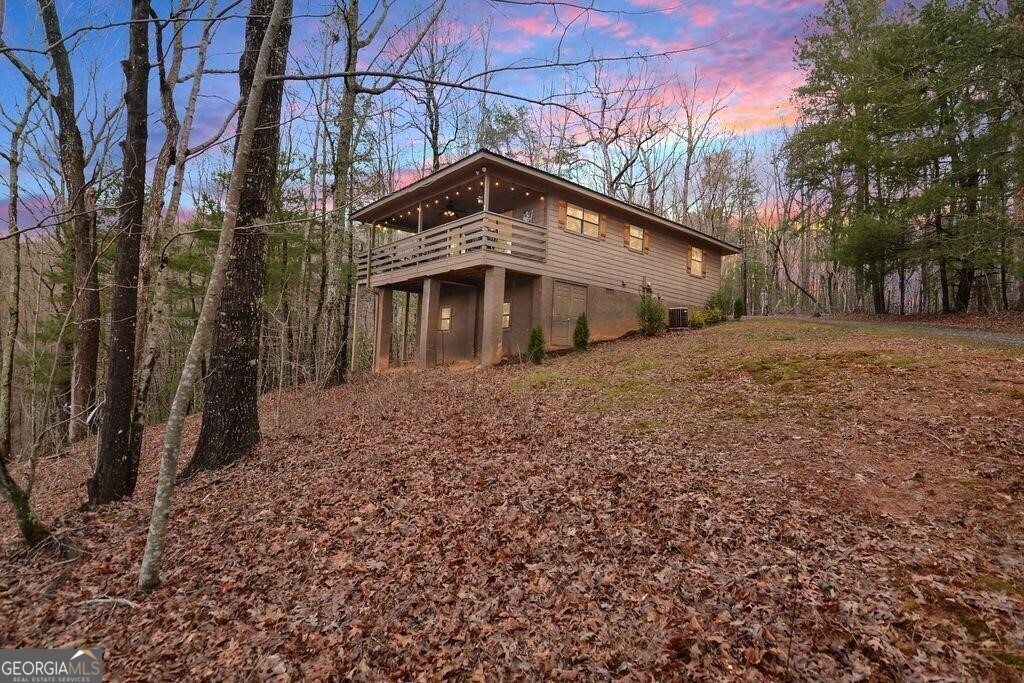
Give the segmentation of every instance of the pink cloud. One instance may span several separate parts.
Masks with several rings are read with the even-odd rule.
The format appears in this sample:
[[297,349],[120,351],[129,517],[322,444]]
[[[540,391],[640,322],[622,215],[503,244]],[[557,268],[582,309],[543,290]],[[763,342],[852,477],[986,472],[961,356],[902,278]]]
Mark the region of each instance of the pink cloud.
[[714,24],[718,16],[717,10],[713,7],[708,5],[699,4],[689,7],[686,11],[690,19],[695,25],[703,27]]
[[681,0],[632,0],[631,4],[636,7],[669,13],[671,13],[684,7],[685,3]]
[[795,10],[808,10],[812,8],[819,7],[823,4],[824,0],[733,0],[733,4],[738,7],[745,6],[750,6],[765,10],[787,12]]
[[500,27],[502,30],[514,30],[529,36],[546,36],[551,34],[556,24],[548,14],[536,14],[531,16],[517,17],[511,17],[505,20]]

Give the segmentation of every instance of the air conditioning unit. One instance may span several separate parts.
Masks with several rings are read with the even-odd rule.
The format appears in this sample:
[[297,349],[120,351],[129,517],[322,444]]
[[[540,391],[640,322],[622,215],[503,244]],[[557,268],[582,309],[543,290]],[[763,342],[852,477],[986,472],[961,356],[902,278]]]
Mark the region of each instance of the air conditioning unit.
[[668,309],[668,325],[669,329],[682,329],[687,327],[688,323],[688,310],[684,307],[674,307]]

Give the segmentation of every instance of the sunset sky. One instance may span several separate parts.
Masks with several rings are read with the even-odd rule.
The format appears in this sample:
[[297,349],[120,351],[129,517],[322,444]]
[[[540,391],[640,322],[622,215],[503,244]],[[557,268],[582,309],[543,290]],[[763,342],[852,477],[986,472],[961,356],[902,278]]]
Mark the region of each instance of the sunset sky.
[[[794,118],[789,100],[792,88],[801,82],[792,57],[794,39],[802,32],[805,18],[818,10],[822,0],[730,0],[725,2],[660,0],[596,0],[597,11],[584,13],[571,7],[450,0],[448,18],[454,39],[461,40],[490,21],[494,63],[501,65],[554,58],[560,45],[564,60],[647,52],[688,51],[652,63],[670,91],[672,79],[690,80],[696,70],[707,93],[717,87],[730,94],[721,122],[739,134],[759,137]],[[88,111],[97,97],[117,102],[123,83],[120,62],[127,51],[124,28],[84,31],[72,41],[78,80],[78,98]],[[315,55],[321,15],[330,5],[316,0],[295,0],[290,71],[309,70]],[[232,75],[213,75],[204,80],[204,94],[193,139],[200,140],[215,132],[237,96],[237,78]],[[79,27],[124,21],[128,4],[119,0],[58,0],[65,34]],[[9,0],[3,39],[8,45],[39,48],[42,44],[34,0]],[[242,40],[243,20],[239,17],[220,26],[210,52],[211,68],[235,68]],[[528,94],[540,92],[546,82],[559,76],[548,71],[530,71],[502,77],[495,86],[505,91]],[[24,99],[25,82],[4,58],[0,58],[0,96],[7,105]],[[149,151],[154,156],[163,137],[158,118],[158,101],[154,90],[149,101],[153,115]],[[392,9],[395,19],[409,19],[424,5],[402,0]],[[28,167],[23,192],[33,196],[46,195],[46,188],[32,183],[33,169]],[[20,53],[40,71],[45,71],[46,61],[39,55]],[[168,0],[157,0],[153,6],[161,16],[168,16]],[[298,101],[313,85],[292,84]],[[0,182],[0,209],[5,217],[6,182]],[[195,42],[199,23],[192,25],[187,42]],[[0,130],[0,146],[6,147],[8,136]],[[233,13],[243,15],[247,5],[243,2]],[[179,98],[184,101],[187,85],[182,85]]]

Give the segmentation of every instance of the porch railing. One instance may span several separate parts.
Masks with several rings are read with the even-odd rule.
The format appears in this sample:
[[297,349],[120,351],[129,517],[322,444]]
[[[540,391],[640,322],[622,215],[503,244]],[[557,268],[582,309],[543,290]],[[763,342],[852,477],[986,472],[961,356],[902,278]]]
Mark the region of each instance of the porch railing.
[[532,261],[545,261],[547,252],[546,227],[488,212],[480,212],[390,243],[376,247],[370,252],[362,252],[358,258],[358,277],[360,282],[365,282],[368,273],[373,277],[415,268],[438,261],[451,260],[453,269],[461,257],[483,253],[499,254]]

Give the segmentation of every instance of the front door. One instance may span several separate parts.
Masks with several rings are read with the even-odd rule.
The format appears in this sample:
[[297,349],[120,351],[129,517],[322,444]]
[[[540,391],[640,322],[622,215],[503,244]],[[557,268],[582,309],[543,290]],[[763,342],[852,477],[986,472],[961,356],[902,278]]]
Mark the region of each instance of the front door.
[[554,284],[552,318],[552,344],[562,346],[571,345],[571,337],[577,318],[586,311],[586,287],[557,281]]

